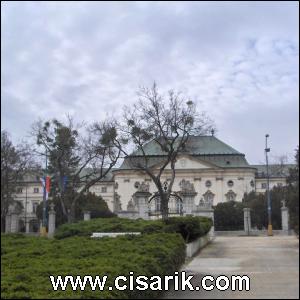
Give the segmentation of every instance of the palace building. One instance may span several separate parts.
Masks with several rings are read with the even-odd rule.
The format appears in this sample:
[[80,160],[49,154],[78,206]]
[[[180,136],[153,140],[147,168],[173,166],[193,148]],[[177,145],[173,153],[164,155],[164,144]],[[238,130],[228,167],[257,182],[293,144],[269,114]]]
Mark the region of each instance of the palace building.
[[[214,136],[191,136],[188,141],[183,152],[179,154],[175,165],[176,175],[173,187],[173,193],[174,199],[170,200],[169,211],[175,214],[202,214],[221,202],[232,201],[242,201],[244,193],[254,191],[258,193],[265,193],[267,186],[266,165],[250,165],[247,161],[244,154],[236,150]],[[132,166],[132,160],[142,159],[141,153],[137,150],[129,157],[125,158],[120,167],[112,170],[102,181],[91,187],[89,191],[102,196],[107,203],[109,208],[120,216],[132,218],[158,216],[160,209],[159,197],[156,196],[156,188],[149,176]],[[14,198],[22,202],[24,209],[21,218],[26,226],[26,231],[35,231],[37,224],[35,212],[37,206],[43,199],[43,190],[37,176],[28,176],[26,180],[20,183]],[[285,185],[289,168],[294,165],[269,165],[270,189],[276,185]],[[152,168],[159,168],[165,158],[159,147],[155,142],[151,142],[144,148]],[[167,186],[171,176],[171,169],[168,165],[162,176],[162,180]],[[141,206],[139,195],[145,195],[147,201]],[[141,216],[141,208],[143,211]]]

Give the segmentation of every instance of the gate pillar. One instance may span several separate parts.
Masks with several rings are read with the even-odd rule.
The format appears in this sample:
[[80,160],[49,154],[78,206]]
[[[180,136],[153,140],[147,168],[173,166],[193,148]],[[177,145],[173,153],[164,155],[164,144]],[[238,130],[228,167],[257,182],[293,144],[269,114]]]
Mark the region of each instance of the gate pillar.
[[246,235],[250,235],[251,229],[251,221],[250,208],[243,208],[244,214],[244,230]]
[[285,200],[282,200],[281,214],[281,218],[282,228],[283,233],[288,234],[289,230],[289,214],[288,207],[286,207]]
[[141,183],[138,189],[138,191],[133,194],[133,198],[138,210],[138,217],[141,218],[145,219],[149,219],[149,213],[148,204],[148,200],[151,195],[151,194],[149,191],[149,185],[145,184],[146,183]]

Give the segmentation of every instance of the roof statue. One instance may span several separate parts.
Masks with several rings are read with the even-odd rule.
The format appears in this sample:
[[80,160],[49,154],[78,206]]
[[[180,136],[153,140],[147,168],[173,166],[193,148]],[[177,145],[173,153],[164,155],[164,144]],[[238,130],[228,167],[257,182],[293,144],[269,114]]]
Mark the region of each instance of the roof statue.
[[144,182],[143,182],[139,185],[138,190],[138,192],[149,192],[149,184],[147,184]]

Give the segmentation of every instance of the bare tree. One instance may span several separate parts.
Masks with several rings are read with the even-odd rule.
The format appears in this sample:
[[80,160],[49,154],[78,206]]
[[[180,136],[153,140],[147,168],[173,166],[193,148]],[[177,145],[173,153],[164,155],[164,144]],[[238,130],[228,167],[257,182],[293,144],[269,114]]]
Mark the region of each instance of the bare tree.
[[273,175],[282,176],[286,176],[288,171],[287,165],[288,163],[288,156],[284,154],[276,156],[273,156],[273,161],[271,165],[269,166],[270,170],[270,171]]
[[9,133],[5,131],[1,131],[1,231],[3,231],[5,226],[5,217],[7,214],[10,205],[15,204],[16,202],[13,197],[16,189],[17,183],[23,179],[25,174],[32,170],[32,169],[37,170],[39,167],[35,162],[33,158],[32,151],[31,147],[27,144],[23,142],[21,145],[14,146],[9,137]]
[[[131,167],[140,170],[149,176],[153,181],[159,194],[161,201],[161,211],[163,219],[168,217],[168,203],[173,186],[176,173],[175,164],[179,153],[183,151],[191,135],[203,135],[213,128],[212,122],[207,117],[204,112],[201,114],[197,112],[195,104],[180,93],[177,93],[171,90],[166,97],[159,93],[155,82],[152,88],[141,87],[139,91],[139,101],[131,108],[125,106],[124,113],[124,123],[121,128],[129,142],[136,147],[136,151],[130,155],[123,150],[126,156],[125,160],[129,163]],[[162,177],[168,164],[171,169],[171,177],[166,192],[164,189]],[[153,157],[149,154],[148,149],[150,142],[155,144],[159,150],[159,165],[157,159],[153,162]]]
[[[118,136],[115,121],[111,120],[103,122],[95,123],[91,126],[77,125],[75,126],[72,119],[68,117],[68,122],[65,124],[57,120],[48,121],[43,124],[41,120],[33,125],[33,134],[37,139],[37,144],[45,148],[49,159],[49,165],[48,172],[51,176],[53,181],[52,185],[51,194],[59,197],[63,214],[69,222],[74,222],[76,204],[81,195],[87,191],[92,186],[103,179],[117,162],[121,153],[121,144],[118,140]],[[45,155],[43,152],[39,151],[40,154]]]

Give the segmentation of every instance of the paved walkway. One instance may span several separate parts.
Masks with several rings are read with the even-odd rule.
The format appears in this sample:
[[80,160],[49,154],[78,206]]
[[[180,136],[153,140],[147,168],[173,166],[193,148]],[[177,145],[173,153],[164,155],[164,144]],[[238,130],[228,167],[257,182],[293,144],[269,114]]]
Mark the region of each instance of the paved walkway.
[[202,289],[199,291],[170,291],[165,295],[165,299],[218,299],[222,298],[227,299],[286,299],[299,299],[299,241],[296,237],[290,236],[274,236],[272,237],[218,237],[197,256],[182,269],[189,274],[195,275],[192,281],[193,286],[198,286],[201,280],[204,275],[211,275],[215,277],[219,275],[248,275],[250,278],[250,291],[228,291],[222,292],[215,289],[212,291],[206,291]]

